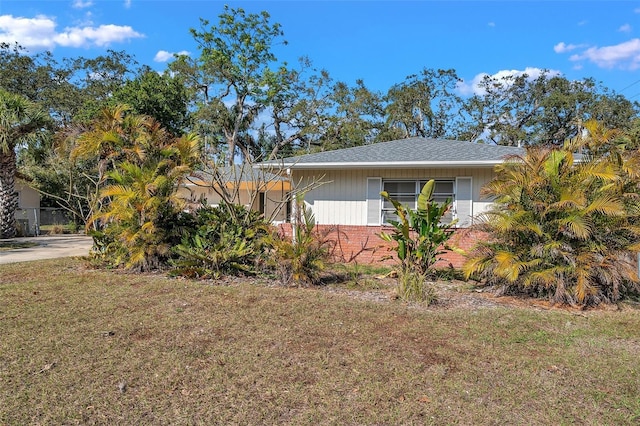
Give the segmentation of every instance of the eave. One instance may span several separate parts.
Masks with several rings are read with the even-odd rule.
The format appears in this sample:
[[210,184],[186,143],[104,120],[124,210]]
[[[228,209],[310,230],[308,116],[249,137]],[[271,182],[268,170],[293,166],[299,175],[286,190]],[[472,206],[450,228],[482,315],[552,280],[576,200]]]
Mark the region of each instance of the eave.
[[287,163],[262,163],[253,166],[264,169],[278,169],[305,170],[318,169],[322,170],[353,169],[392,169],[425,168],[488,168],[504,162],[501,160],[484,160],[482,161],[459,161],[455,162],[437,161],[421,161],[381,162],[313,162],[297,163],[293,162]]

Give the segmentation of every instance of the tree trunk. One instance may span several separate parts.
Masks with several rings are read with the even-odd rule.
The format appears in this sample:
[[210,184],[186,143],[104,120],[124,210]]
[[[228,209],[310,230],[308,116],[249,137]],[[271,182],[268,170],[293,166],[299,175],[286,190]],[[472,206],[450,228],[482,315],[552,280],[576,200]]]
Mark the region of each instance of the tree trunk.
[[13,238],[16,234],[16,229],[15,212],[18,206],[18,198],[15,190],[16,156],[14,150],[10,150],[7,154],[0,150],[0,238]]

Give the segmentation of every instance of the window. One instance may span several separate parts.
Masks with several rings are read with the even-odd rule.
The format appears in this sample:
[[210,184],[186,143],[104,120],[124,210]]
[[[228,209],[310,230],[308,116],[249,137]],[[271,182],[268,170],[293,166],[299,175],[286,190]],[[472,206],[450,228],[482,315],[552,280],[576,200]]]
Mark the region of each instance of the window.
[[[428,180],[385,180],[383,183],[383,190],[387,192],[391,198],[400,202],[408,208],[413,209],[417,208],[418,195]],[[455,196],[454,191],[454,179],[436,180],[432,199],[436,202],[443,203],[447,200],[453,201]],[[383,200],[382,211],[382,222],[387,225],[390,220],[397,220],[393,204],[387,200]],[[453,217],[453,212],[450,208],[443,218],[443,222],[448,223],[452,221]]]

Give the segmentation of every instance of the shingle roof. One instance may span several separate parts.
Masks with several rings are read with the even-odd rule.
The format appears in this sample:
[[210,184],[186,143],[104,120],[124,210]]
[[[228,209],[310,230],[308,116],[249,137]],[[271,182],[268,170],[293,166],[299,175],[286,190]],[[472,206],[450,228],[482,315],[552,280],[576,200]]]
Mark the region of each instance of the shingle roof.
[[377,167],[409,167],[416,166],[420,167],[483,166],[491,166],[502,162],[505,156],[525,153],[522,148],[473,143],[451,140],[419,138],[411,138],[391,141],[356,147],[303,155],[284,159],[279,162],[269,162],[265,164],[278,164],[282,166],[296,169],[301,168],[354,168]]

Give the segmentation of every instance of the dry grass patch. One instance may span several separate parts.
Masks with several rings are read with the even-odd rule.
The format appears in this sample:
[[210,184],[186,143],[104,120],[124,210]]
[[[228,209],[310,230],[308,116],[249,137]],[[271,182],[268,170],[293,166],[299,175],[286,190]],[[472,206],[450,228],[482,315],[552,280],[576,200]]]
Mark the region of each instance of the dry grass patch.
[[80,261],[64,259],[0,266],[0,424],[499,424],[636,424],[640,421],[639,310],[628,307],[618,311],[573,312],[509,307],[409,306],[394,300],[372,301],[325,289],[286,289],[248,282],[225,285],[85,269]]
[[6,240],[4,241],[0,241],[0,252],[7,251],[24,248],[30,248],[38,245],[37,243],[31,242],[24,242],[18,241]]

